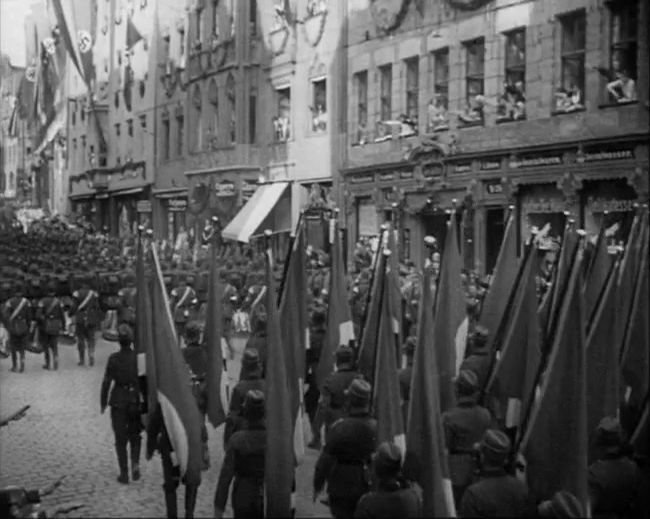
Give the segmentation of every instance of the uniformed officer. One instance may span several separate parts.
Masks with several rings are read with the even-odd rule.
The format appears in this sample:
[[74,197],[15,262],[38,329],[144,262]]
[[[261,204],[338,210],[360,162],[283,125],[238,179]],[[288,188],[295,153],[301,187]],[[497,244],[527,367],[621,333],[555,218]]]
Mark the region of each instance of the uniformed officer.
[[12,362],[11,372],[24,372],[25,350],[31,326],[32,316],[32,307],[25,294],[22,282],[16,282],[14,285],[14,295],[4,302],[2,309],[2,322],[6,324],[7,330],[9,334],[9,344]]
[[489,373],[491,366],[491,356],[487,345],[488,335],[488,330],[484,327],[479,325],[475,327],[474,332],[469,335],[467,341],[466,356],[461,365],[460,369],[463,370],[465,369],[473,371],[477,377],[479,388],[483,388],[488,381]]
[[490,412],[485,408],[477,404],[478,392],[478,380],[475,373],[469,370],[461,370],[455,382],[457,398],[457,405],[443,413],[442,417],[446,443],[449,454],[449,464],[452,486],[456,503],[458,505],[466,488],[471,484],[477,467],[476,460],[475,444],[479,443],[490,426],[491,420]]
[[318,412],[320,393],[318,388],[316,375],[321,352],[326,333],[326,318],[327,312],[325,307],[319,305],[315,305],[311,313],[309,337],[310,344],[306,352],[306,371],[305,382],[308,386],[304,399],[306,411],[309,417],[312,434],[312,438],[308,447],[320,450],[321,446],[320,429],[320,424],[317,418]]
[[231,395],[229,406],[229,410],[224,431],[224,446],[227,445],[229,439],[235,432],[244,428],[245,424],[243,409],[243,405],[245,398],[249,391],[255,390],[264,393],[265,389],[265,382],[262,376],[262,371],[259,359],[259,354],[255,348],[250,348],[245,350],[242,357],[240,379],[233,389]]
[[376,489],[363,495],[359,501],[354,514],[354,518],[411,518],[420,517],[422,512],[422,500],[421,489],[415,485],[411,486],[401,477],[402,453],[397,445],[385,441],[377,449],[374,460],[374,471],[377,481]]
[[94,366],[95,338],[95,334],[99,326],[100,320],[99,296],[97,292],[92,289],[89,277],[83,276],[80,281],[80,285],[79,289],[74,291],[72,295],[73,301],[71,309],[71,313],[76,319],[76,327],[77,345],[79,356],[78,366],[85,366],[85,353],[87,348],[88,354],[89,366]]
[[253,311],[251,320],[252,332],[246,344],[245,349],[253,349],[257,350],[262,371],[262,377],[264,377],[267,357],[267,314],[263,304],[259,304]]
[[511,445],[510,439],[504,432],[489,428],[484,435],[480,445],[480,479],[466,489],[460,502],[459,515],[463,517],[530,517],[534,515],[536,510],[526,484],[520,479],[507,473],[506,468],[510,455]]
[[141,432],[140,407],[141,397],[139,389],[136,354],[132,349],[133,335],[132,327],[122,322],[118,327],[119,351],[110,355],[107,364],[102,384],[100,397],[101,413],[103,414],[107,405],[111,405],[111,421],[115,437],[115,445],[120,473],[116,481],[125,484],[129,483],[128,468],[127,442],[130,446],[131,464],[132,470],[131,474],[134,481],[140,478],[139,462],[141,443]]
[[173,317],[179,337],[183,337],[185,328],[190,312],[190,308],[196,299],[196,294],[190,283],[193,283],[193,277],[185,275],[180,277],[178,286],[172,289],[170,296],[170,303]]
[[215,518],[222,518],[227,500],[230,483],[234,479],[231,501],[235,518],[264,518],[264,489],[265,457],[267,436],[264,422],[265,414],[265,403],[263,391],[258,390],[249,390],[246,394],[243,407],[243,412],[246,423],[245,428],[234,433],[227,443],[225,457],[220,473],[214,499]]
[[39,303],[36,311],[37,319],[40,324],[41,338],[44,350],[45,362],[44,369],[50,369],[50,358],[52,358],[52,369],[58,370],[58,335],[63,330],[64,324],[64,311],[60,300],[56,295],[57,287],[55,281],[50,281],[47,285],[47,295]]
[[[619,420],[614,417],[606,417],[601,420],[594,434],[594,441],[597,453],[596,460],[588,468],[588,481],[590,504],[590,508],[594,516],[625,517],[632,517],[636,514],[642,516],[641,511],[634,510],[634,506],[637,502],[640,488],[641,474],[636,464],[628,455],[625,448],[623,431]],[[647,493],[647,488],[640,491]]]
[[354,353],[351,347],[345,346],[339,346],[336,351],[336,370],[327,377],[323,383],[322,392],[319,405],[321,409],[322,417],[326,435],[331,425],[345,414],[344,406],[346,401],[345,393],[354,379],[361,377],[360,373],[354,368]]
[[367,381],[360,379],[353,379],[346,393],[347,415],[332,425],[326,436],[326,443],[316,464],[313,483],[314,489],[314,502],[322,491],[326,482],[330,509],[335,518],[352,518],[359,499],[370,489],[370,478],[369,469],[372,454],[376,448],[377,438],[377,422],[369,413],[371,394],[371,386]]

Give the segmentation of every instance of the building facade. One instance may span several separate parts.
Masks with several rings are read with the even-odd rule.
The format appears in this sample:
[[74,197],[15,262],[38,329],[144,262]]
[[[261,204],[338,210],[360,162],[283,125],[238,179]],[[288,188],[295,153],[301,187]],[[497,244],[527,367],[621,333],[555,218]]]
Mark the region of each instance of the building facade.
[[597,233],[600,224],[619,226],[612,239],[624,242],[634,203],[648,199],[648,2],[638,1],[607,2],[602,0],[479,1],[411,2],[406,0],[368,2],[359,0],[348,3],[348,107],[345,166],[341,170],[340,201],[352,240],[375,234],[382,221],[393,220],[400,230],[400,256],[422,262],[424,235],[431,234],[443,243],[450,208],[463,209],[462,246],[466,268],[489,273],[495,263],[509,205],[514,205],[522,240],[533,227],[550,226],[550,236],[561,236],[566,212],[589,234]]
[[19,118],[17,113],[18,93],[20,85],[20,81],[24,74],[24,68],[13,66],[8,57],[0,54],[0,195],[3,200],[12,201],[19,197],[23,198],[27,193],[23,188],[25,168],[24,146],[22,145],[26,129],[23,121]]

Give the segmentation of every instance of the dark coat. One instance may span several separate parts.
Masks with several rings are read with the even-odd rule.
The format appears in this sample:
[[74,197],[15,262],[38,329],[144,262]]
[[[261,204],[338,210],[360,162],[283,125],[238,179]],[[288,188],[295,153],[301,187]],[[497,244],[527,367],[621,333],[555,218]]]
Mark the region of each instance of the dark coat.
[[235,386],[232,391],[229,405],[229,409],[224,430],[224,445],[226,445],[234,433],[245,428],[246,422],[243,416],[243,405],[247,392],[251,390],[259,390],[265,393],[265,381],[259,377],[257,373],[251,373],[244,379],[239,381]]
[[332,373],[325,379],[321,394],[323,411],[324,423],[327,428],[337,420],[344,417],[345,393],[354,379],[360,377],[359,373],[351,368],[344,368]]
[[[595,462],[588,467],[588,483],[592,512],[594,517],[602,515],[613,517],[631,517],[634,505],[638,499],[639,484],[641,479],[641,474],[636,464],[626,456],[618,455],[616,456],[609,456]],[[647,492],[648,488],[642,491]]]
[[367,493],[361,497],[354,514],[355,518],[381,519],[396,518],[409,518],[420,517],[422,513],[422,501],[421,492],[418,488],[402,485],[396,481],[380,483],[377,490]]
[[249,349],[254,348],[258,351],[259,357],[259,361],[262,368],[263,374],[265,371],[267,360],[267,337],[266,330],[265,330],[252,333],[247,341],[245,349]]
[[[130,405],[138,406],[140,401],[136,354],[132,349],[127,350],[121,350],[109,356],[101,388],[101,392],[100,399],[102,408],[108,405],[114,407],[127,407]],[[109,390],[113,382],[112,390],[109,397]]]
[[460,504],[459,513],[460,517],[531,517],[535,515],[536,511],[534,503],[530,497],[528,489],[525,483],[510,475],[503,469],[483,472],[479,481],[471,485],[465,490]]

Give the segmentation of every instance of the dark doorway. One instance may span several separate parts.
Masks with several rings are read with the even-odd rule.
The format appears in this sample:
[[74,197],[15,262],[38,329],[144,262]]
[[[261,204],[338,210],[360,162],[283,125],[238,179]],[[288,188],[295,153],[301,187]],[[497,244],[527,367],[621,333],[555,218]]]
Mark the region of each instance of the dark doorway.
[[425,236],[433,236],[437,242],[437,250],[442,254],[446,237],[448,216],[444,211],[439,211],[435,212],[426,212],[422,214],[422,222]]

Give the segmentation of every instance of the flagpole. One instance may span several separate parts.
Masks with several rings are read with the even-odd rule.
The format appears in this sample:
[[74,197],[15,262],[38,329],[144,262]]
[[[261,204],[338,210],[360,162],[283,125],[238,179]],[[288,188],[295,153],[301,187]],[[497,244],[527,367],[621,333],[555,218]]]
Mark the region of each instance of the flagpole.
[[377,247],[378,249],[373,259],[373,263],[371,271],[371,276],[368,291],[366,295],[366,300],[364,308],[364,313],[359,334],[357,352],[357,362],[359,358],[360,348],[363,341],[363,337],[366,330],[366,323],[368,316],[370,303],[376,277],[376,273],[379,262],[379,256],[383,247],[384,232],[387,226],[383,223],[380,227],[380,233]]

